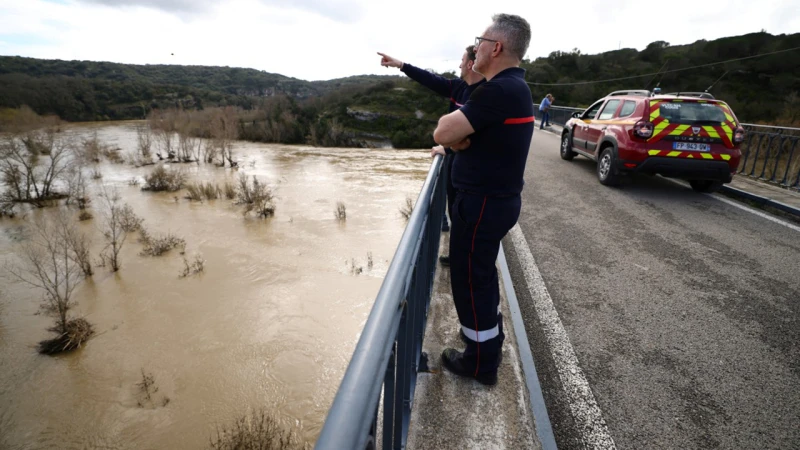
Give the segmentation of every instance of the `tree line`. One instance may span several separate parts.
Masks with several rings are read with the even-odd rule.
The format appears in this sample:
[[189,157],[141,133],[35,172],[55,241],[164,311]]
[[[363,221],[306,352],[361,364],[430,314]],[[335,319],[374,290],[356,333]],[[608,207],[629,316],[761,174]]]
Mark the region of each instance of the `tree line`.
[[[154,111],[185,110],[232,107],[240,112],[240,137],[256,141],[334,146],[369,146],[388,143],[397,148],[423,148],[432,145],[431,133],[439,116],[447,112],[447,101],[405,77],[365,75],[333,80],[310,82],[252,69],[221,67],[121,64],[102,62],[46,60],[17,57],[0,57],[0,124],[25,104],[40,115],[55,115],[66,121],[144,119]],[[555,51],[546,57],[522,61],[536,104],[549,92],[556,96],[556,106],[585,107],[613,90],[661,87],[663,92],[710,90],[715,96],[728,102],[742,121],[790,125],[800,123],[800,50],[691,69],[707,64],[800,47],[800,33],[776,36],[762,32],[676,46],[663,41],[654,41],[643,50],[623,49],[588,56],[575,49],[569,52]],[[651,73],[658,75],[608,82],[593,82]]]
[[[587,107],[596,100],[615,90],[632,89],[651,89],[657,85],[665,92],[688,91],[701,92],[708,88],[715,97],[729,103],[741,121],[768,123],[783,125],[800,125],[800,50],[769,54],[773,52],[800,47],[800,33],[778,36],[763,32],[727,37],[711,41],[702,40],[686,45],[672,45],[664,41],[651,42],[643,51],[627,48],[594,55],[582,54],[579,49],[552,52],[546,57],[524,62],[522,67],[526,69],[526,80],[532,83],[571,83],[629,77],[641,74],[660,73],[656,75],[618,81],[562,86],[531,85],[534,101],[538,103],[548,92],[556,97],[556,106]],[[700,67],[711,63],[744,58],[760,54],[768,54],[760,57]]]

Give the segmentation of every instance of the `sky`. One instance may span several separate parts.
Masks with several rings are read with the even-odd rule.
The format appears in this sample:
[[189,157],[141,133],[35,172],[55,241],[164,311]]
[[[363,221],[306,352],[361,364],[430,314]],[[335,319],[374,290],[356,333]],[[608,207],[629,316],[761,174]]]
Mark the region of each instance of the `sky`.
[[136,64],[167,64],[223,66],[251,68],[311,81],[365,74],[398,74],[397,69],[381,67],[379,51],[420,67],[457,73],[463,49],[485,30],[495,13],[518,14],[530,22],[533,32],[527,58],[534,59],[558,50],[569,51],[576,48],[586,55],[624,48],[644,49],[650,42],[661,40],[678,45],[765,30],[772,34],[800,32],[800,9],[793,5],[798,0],[733,0],[725,2],[702,0],[659,2],[573,0],[545,2],[528,1],[339,0],[0,0],[0,55],[51,59],[105,61]]

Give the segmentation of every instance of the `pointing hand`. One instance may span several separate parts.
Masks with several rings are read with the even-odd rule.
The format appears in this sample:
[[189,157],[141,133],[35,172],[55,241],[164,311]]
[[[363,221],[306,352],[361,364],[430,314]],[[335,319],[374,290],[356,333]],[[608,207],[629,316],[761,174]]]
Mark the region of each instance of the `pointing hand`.
[[378,52],[379,55],[382,56],[381,65],[385,67],[389,67],[402,68],[404,63],[397,59],[391,57],[385,54]]

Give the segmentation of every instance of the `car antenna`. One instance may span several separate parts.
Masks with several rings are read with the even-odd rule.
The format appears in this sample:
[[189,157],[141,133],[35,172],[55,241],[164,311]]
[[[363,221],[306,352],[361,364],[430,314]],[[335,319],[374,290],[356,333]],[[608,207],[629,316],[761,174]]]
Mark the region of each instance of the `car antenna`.
[[707,93],[709,93],[710,89],[726,75],[731,71],[729,70],[725,70],[727,71],[715,81],[707,88],[706,88],[704,92]]
[[[657,72],[651,78],[645,86],[644,89],[647,89],[650,84],[655,78],[657,76],[662,72],[669,62],[669,60],[667,60]],[[660,84],[660,79],[659,82],[657,85]]]

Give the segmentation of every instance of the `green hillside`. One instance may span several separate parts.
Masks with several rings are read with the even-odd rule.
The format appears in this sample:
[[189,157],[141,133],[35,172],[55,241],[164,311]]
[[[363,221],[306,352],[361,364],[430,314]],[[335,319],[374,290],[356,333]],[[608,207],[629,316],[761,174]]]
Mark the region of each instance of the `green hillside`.
[[[0,56],[0,109],[28,106],[40,115],[56,115],[67,121],[142,119],[152,111],[175,108],[200,110],[220,106],[234,106],[243,110],[242,135],[248,139],[291,143],[324,142],[328,145],[370,145],[367,141],[390,142],[396,147],[426,147],[432,145],[431,135],[436,119],[447,111],[447,102],[403,76],[364,75],[332,80],[310,82],[253,69],[222,67],[165,65],[134,65],[103,62],[47,60],[20,57]],[[701,91],[714,84],[711,93],[730,103],[740,120],[788,125],[800,123],[800,41],[800,33],[774,36],[764,32],[676,46],[657,40],[642,51],[624,49],[586,56],[577,49],[570,52],[553,52],[547,57],[522,62],[536,104],[546,93],[554,93],[557,106],[586,106],[613,90],[651,88],[659,84],[663,91]],[[751,59],[747,57],[794,49]]]
[[[547,57],[525,62],[522,66],[527,69],[526,80],[535,83],[569,83],[624,78],[661,71],[661,75],[640,77],[624,80],[586,84],[559,86],[531,85],[534,101],[540,101],[548,92],[556,96],[556,105],[584,107],[611,91],[623,89],[651,89],[659,82],[663,92],[686,91],[703,91],[716,82],[710,92],[731,105],[740,120],[747,122],[793,122],[800,119],[800,106],[796,94],[800,92],[800,33],[774,36],[764,32],[709,41],[701,40],[689,45],[672,46],[662,41],[653,42],[642,51],[623,49],[595,55],[583,55],[577,49],[570,52],[553,52]],[[709,64],[789,49],[795,50],[721,64]]]

